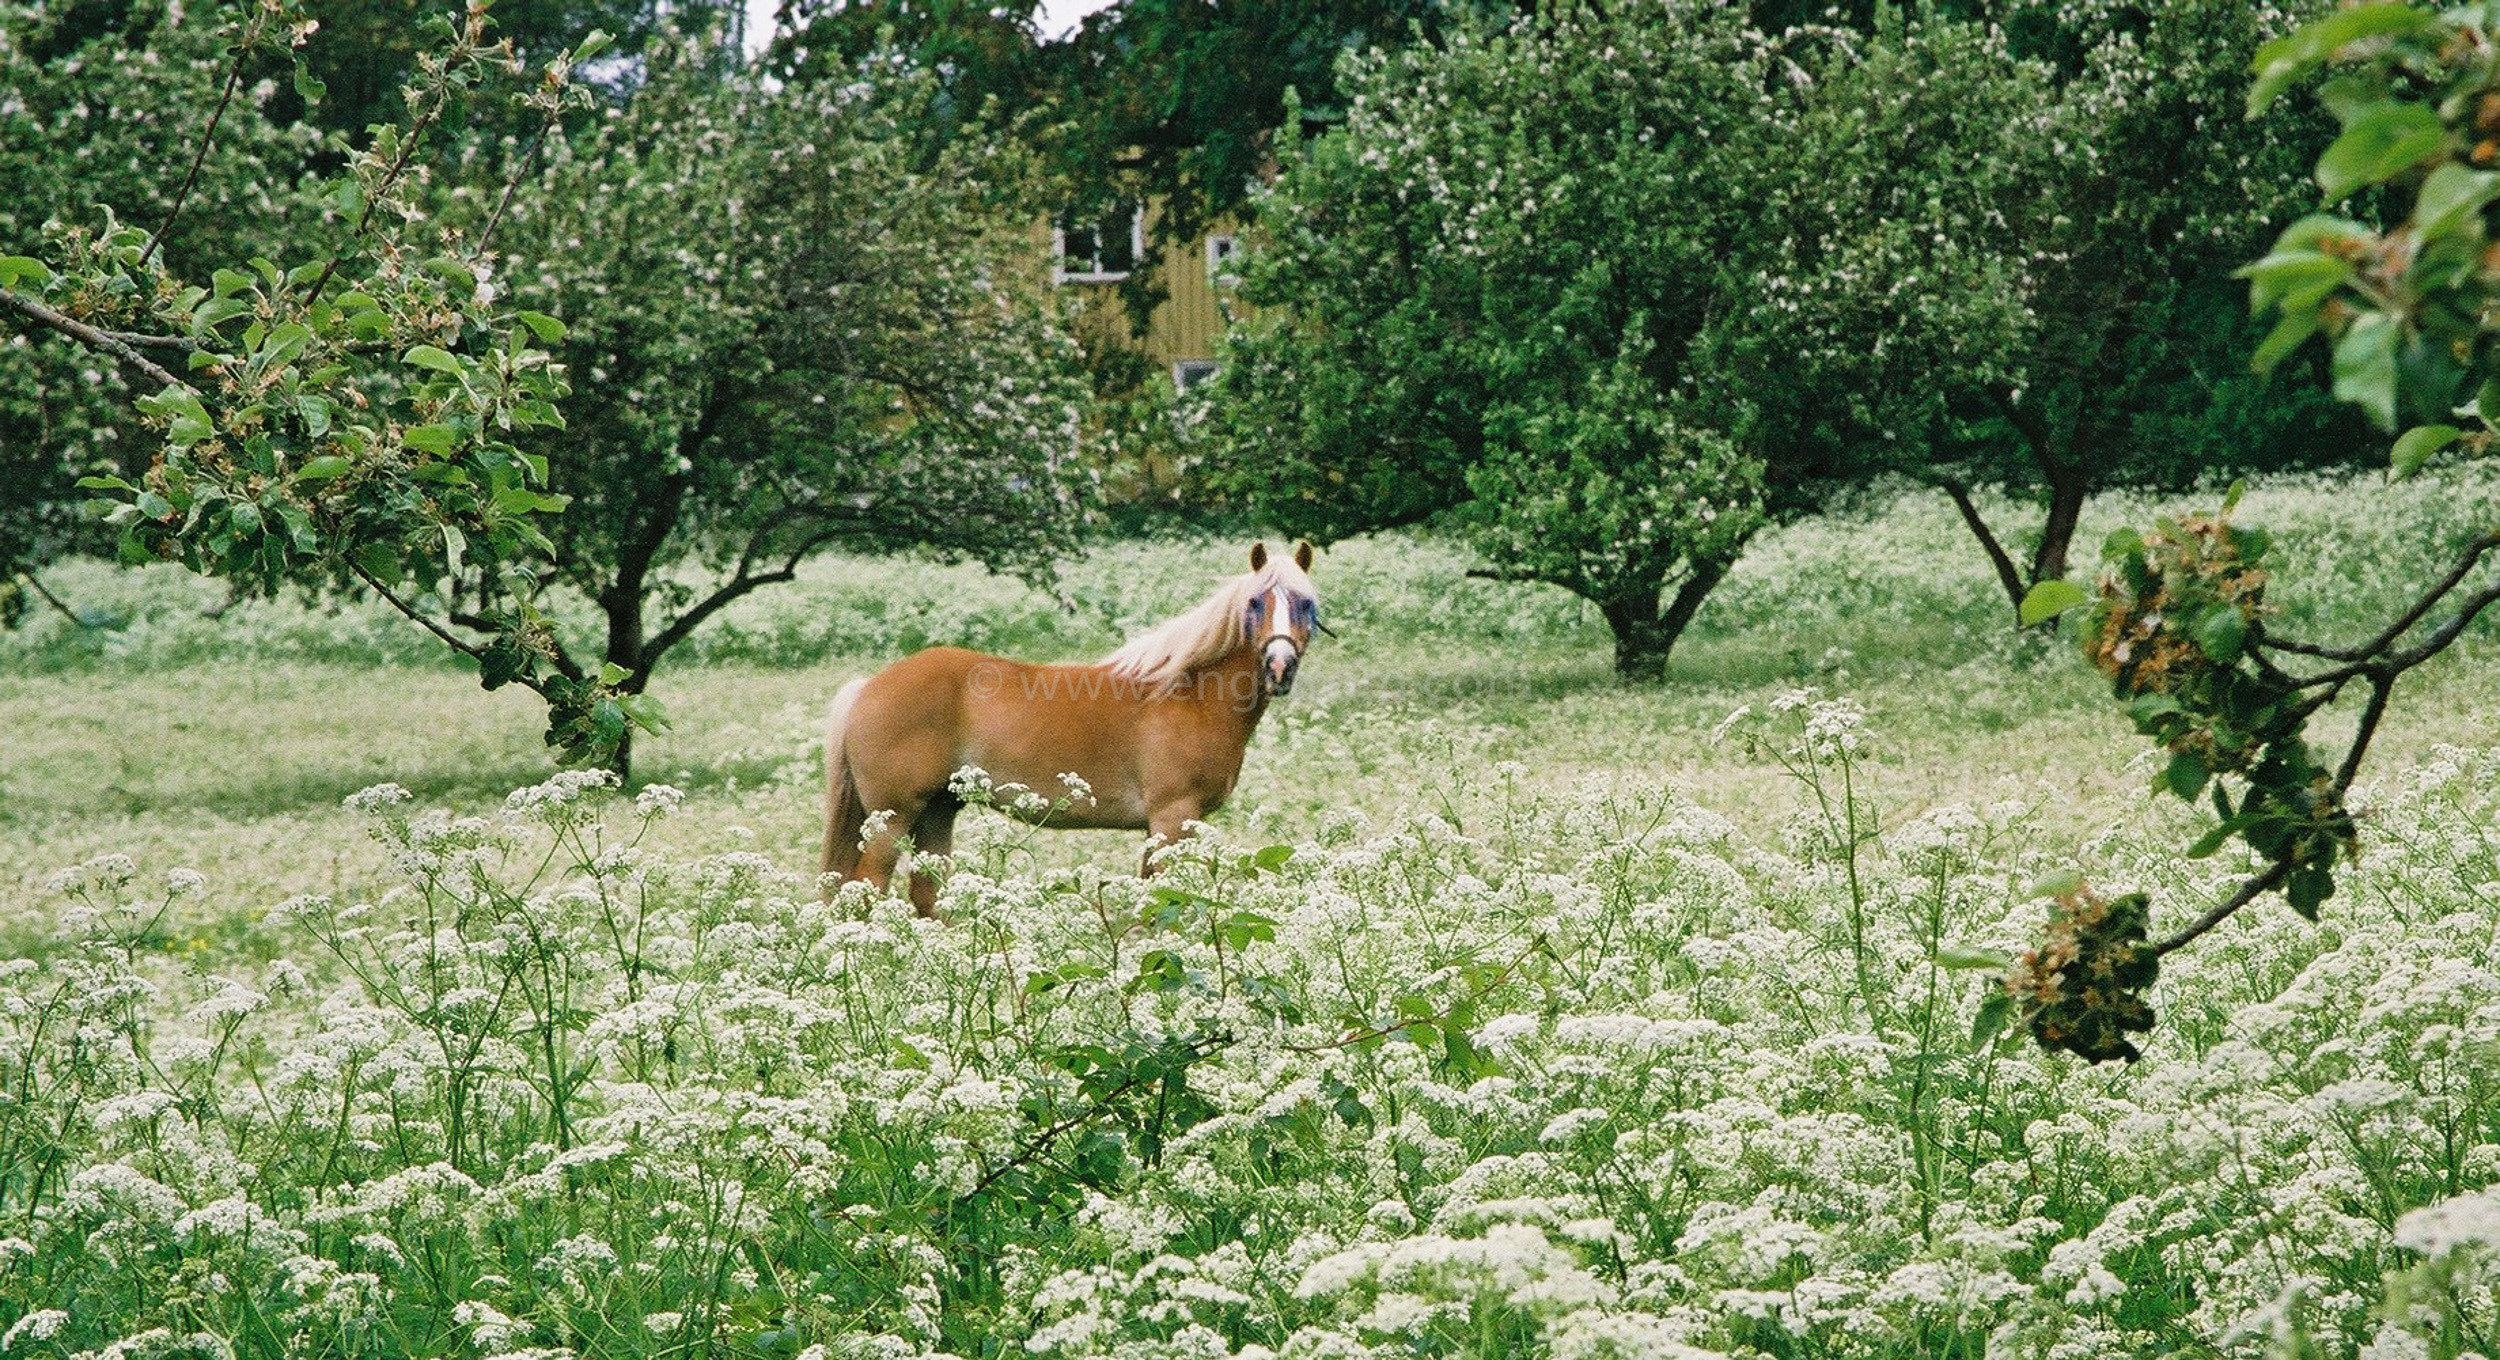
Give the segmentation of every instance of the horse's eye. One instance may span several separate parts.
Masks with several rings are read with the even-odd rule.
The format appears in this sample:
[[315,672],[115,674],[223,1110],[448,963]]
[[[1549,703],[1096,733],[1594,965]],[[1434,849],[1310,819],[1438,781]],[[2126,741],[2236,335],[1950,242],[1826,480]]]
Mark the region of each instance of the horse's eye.
[[1264,614],[1265,601],[1263,597],[1255,597],[1247,604],[1246,615],[1252,626],[1256,626]]
[[1315,626],[1318,618],[1318,609],[1315,599],[1296,599],[1293,608],[1297,621],[1305,627]]

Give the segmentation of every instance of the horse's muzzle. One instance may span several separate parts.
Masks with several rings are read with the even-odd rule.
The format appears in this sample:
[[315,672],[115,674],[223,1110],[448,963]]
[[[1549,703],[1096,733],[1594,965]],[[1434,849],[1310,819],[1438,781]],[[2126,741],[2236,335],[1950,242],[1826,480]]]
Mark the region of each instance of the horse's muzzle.
[[1279,637],[1271,640],[1264,653],[1264,673],[1268,691],[1273,696],[1289,695],[1299,665],[1300,653],[1287,638]]

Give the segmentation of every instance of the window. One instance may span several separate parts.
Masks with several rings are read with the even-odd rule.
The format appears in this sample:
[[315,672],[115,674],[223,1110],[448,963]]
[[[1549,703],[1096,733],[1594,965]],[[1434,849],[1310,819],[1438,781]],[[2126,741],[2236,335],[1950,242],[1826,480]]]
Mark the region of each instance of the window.
[[1240,283],[1238,263],[1241,245],[1237,236],[1229,234],[1210,235],[1206,243],[1207,264],[1210,277],[1219,284],[1230,286]]
[[1142,212],[1134,207],[1123,207],[1097,217],[1062,213],[1054,228],[1055,282],[1115,282],[1129,277],[1143,252]]
[[1173,366],[1174,383],[1178,392],[1186,393],[1197,385],[1213,377],[1220,368],[1216,362],[1208,360],[1179,360]]

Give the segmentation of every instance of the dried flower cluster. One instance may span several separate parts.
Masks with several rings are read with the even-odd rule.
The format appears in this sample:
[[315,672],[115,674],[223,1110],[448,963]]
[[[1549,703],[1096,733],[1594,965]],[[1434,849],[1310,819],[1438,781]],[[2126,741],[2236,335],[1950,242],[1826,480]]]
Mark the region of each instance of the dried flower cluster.
[[2078,884],[2057,895],[2045,941],[2020,956],[2005,982],[2035,1038],[2046,1048],[2067,1050],[2092,1061],[2140,1059],[2143,1053],[2129,1036],[2151,1030],[2155,1015],[2144,995],[2158,976],[2159,960],[2146,941],[2150,900],[2140,892],[2106,900]]

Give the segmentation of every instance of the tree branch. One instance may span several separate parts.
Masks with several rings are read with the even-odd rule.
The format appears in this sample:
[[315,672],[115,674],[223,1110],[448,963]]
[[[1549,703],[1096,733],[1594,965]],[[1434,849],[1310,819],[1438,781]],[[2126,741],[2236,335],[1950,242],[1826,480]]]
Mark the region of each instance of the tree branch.
[[2178,932],[2151,946],[2153,955],[2158,959],[2194,940],[2280,884],[2290,873],[2293,861],[2278,860],[2260,874],[2244,882],[2233,895]]
[[86,346],[109,354],[163,386],[189,388],[189,384],[148,358],[130,343],[112,333],[72,318],[44,303],[10,289],[0,289],[0,307],[17,313],[20,317],[58,332]]
[[[2326,794],[2327,805],[2340,810],[2383,719],[2399,677],[2451,647],[2479,614],[2500,600],[2500,580],[2476,592],[2415,647],[2389,655],[2388,649],[2441,599],[2453,591],[2481,558],[2500,545],[2500,534],[2492,534],[2474,544],[2447,577],[2430,589],[2405,615],[2362,648],[2343,653],[2359,658],[2346,666],[2297,682],[2302,687],[2327,687],[2301,705],[2297,713],[2302,719],[2333,699],[2350,679],[2367,677],[2371,693]],[[2233,895],[2178,932],[2153,946],[2155,957],[2163,956],[2200,936],[2265,893],[2281,885],[2298,863],[2297,855],[2277,857],[2264,871],[2243,883]],[[2316,655],[2332,649],[2286,648]]]
[[1989,559],[2008,598],[2018,611],[2025,591],[2019,570],[1981,515],[1971,497],[1969,488],[1957,479],[1946,478],[1936,483],[1952,500],[1967,526],[1978,540]]
[[418,623],[456,651],[473,659],[482,658],[484,649],[455,635],[392,590],[360,564],[349,562],[349,570],[359,579],[397,610]]
[[165,218],[148,241],[139,262],[142,269],[154,257],[162,240],[178,219],[198,178],[224,114],[235,96],[245,67],[257,42],[262,21],[257,15],[243,34],[218,103],[206,128],[202,134],[187,174]]
[[[2260,645],[2287,652],[2330,660],[2358,663],[2364,666],[2388,649],[2462,583],[2484,557],[2500,547],[2500,532],[2491,532],[2472,542],[2445,576],[2426,591],[2402,615],[2369,641],[2351,648],[2338,648],[2269,637],[2262,638]],[[2301,683],[2305,686],[2323,682],[2339,673],[2328,672]],[[2492,601],[2485,599],[2466,607],[2475,613]],[[2363,673],[2348,667],[2346,675]]]
[[93,626],[71,609],[41,582],[33,570],[22,570],[18,573],[37,597],[84,630]]
[[814,551],[843,536],[851,526],[835,526],[819,530],[791,549],[780,567],[761,573],[751,571],[763,537],[791,517],[783,515],[757,530],[731,579],[702,601],[686,609],[646,643],[643,650],[644,667],[628,685],[637,688],[659,656],[680,643],[721,608],[765,585],[794,581],[798,564]]

